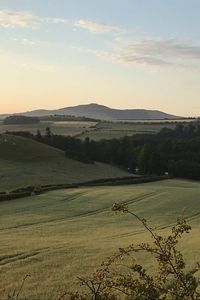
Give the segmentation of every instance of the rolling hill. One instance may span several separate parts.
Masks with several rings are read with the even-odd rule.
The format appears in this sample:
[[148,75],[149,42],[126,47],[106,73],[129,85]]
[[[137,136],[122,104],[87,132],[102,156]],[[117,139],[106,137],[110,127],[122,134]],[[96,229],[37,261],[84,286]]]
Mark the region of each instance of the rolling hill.
[[88,164],[83,163],[70,159],[66,158],[64,152],[57,149],[26,138],[3,134],[4,135],[0,135],[0,191],[31,185],[58,184],[61,183],[76,183],[95,179],[126,176],[129,174],[126,172],[112,166],[100,163]]
[[118,109],[114,109],[101,105],[94,103],[90,103],[92,104],[80,105],[72,107],[67,107],[55,110],[44,110],[44,109],[21,113],[22,115],[29,116],[36,116],[38,117],[52,115],[72,115],[78,117],[83,117],[99,119],[104,120],[142,120],[175,119],[179,117],[169,114],[156,110],[134,109],[123,109],[125,110]]

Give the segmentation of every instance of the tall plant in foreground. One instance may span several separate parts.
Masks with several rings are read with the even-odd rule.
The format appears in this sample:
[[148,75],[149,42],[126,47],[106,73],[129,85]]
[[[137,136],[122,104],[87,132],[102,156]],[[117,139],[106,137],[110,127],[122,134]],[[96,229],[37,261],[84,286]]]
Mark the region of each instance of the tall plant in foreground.
[[[200,299],[200,295],[197,290],[198,286],[198,281],[195,275],[200,266],[192,270],[186,272],[185,265],[182,253],[178,250],[177,246],[183,234],[190,232],[191,228],[187,223],[185,219],[178,219],[176,225],[172,227],[170,234],[165,237],[156,233],[154,229],[149,226],[146,220],[141,218],[134,213],[130,211],[127,205],[115,203],[111,209],[116,212],[128,213],[138,220],[149,234],[152,241],[151,243],[142,243],[137,246],[131,245],[125,248],[120,248],[119,252],[107,258],[96,271],[86,278],[79,278],[82,286],[85,287],[85,292],[79,292],[68,295],[70,300],[117,300],[121,299],[132,300],[154,300],[158,299],[167,300],[195,300]],[[156,265],[156,271],[154,275],[150,274],[142,265],[138,264],[132,259],[133,253],[142,251],[152,255]]]

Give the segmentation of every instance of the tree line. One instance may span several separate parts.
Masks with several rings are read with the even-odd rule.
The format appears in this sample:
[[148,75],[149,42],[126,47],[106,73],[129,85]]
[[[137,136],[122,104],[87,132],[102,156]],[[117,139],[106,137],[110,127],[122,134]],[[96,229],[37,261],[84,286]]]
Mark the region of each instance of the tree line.
[[31,117],[20,115],[11,115],[13,116],[8,116],[3,122],[4,125],[11,125],[28,124],[36,124],[40,122],[40,119],[37,117]]
[[158,134],[141,134],[115,139],[95,141],[87,137],[83,140],[70,136],[54,135],[49,127],[46,128],[46,134],[42,136],[38,129],[36,136],[28,132],[12,132],[12,134],[16,134],[27,137],[60,149],[65,151],[67,157],[90,163],[97,161],[118,166],[132,172],[136,171],[141,174],[150,175],[160,175],[167,173],[176,177],[195,179],[200,179],[200,122],[196,122],[185,125],[178,124],[175,129],[163,128]]

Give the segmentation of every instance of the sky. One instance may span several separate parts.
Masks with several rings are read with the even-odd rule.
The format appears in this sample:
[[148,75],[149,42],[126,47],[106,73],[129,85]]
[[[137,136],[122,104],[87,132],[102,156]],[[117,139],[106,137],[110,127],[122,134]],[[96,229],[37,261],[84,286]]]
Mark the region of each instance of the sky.
[[97,103],[116,108],[133,108],[156,109],[182,116],[200,116],[200,110],[200,0],[194,0],[29,0],[0,0],[0,114],[7,113],[21,112],[40,108],[53,109],[90,103]]

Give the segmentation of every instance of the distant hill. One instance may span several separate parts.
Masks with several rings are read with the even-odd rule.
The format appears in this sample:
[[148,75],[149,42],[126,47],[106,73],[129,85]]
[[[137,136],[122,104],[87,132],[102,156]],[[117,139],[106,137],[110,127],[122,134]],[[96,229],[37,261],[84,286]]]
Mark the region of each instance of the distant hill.
[[94,103],[90,103],[92,104],[80,105],[72,107],[68,107],[55,110],[37,110],[28,112],[20,113],[26,116],[34,116],[39,117],[53,115],[72,115],[78,117],[84,117],[105,120],[145,120],[172,119],[181,118],[174,115],[169,114],[156,110],[134,109],[114,109],[101,105]]
[[4,134],[0,136],[0,191],[31,185],[58,184],[61,183],[74,183],[103,178],[105,178],[129,176],[130,174],[120,169],[101,163],[87,164],[65,157],[65,153],[57,149],[26,138]]

